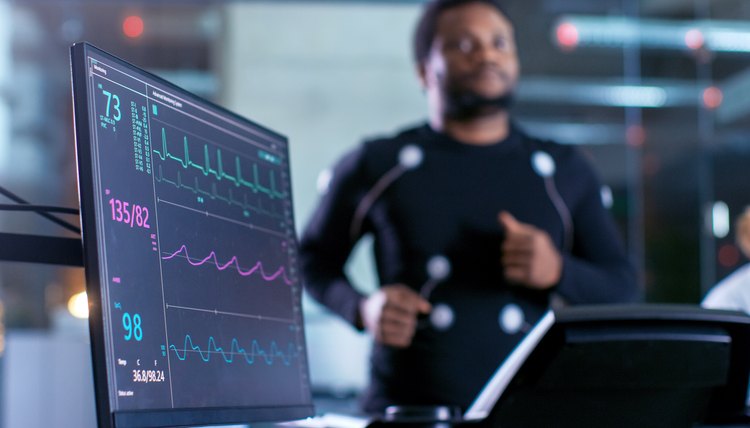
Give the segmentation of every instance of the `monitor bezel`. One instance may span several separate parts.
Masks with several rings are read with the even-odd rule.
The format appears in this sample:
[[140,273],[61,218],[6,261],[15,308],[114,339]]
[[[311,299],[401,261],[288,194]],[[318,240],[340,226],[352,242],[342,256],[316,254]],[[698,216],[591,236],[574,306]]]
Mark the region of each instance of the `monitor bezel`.
[[[252,407],[218,407],[113,411],[110,404],[104,321],[102,310],[102,292],[97,224],[95,213],[93,162],[91,124],[87,108],[91,96],[88,85],[86,58],[89,52],[93,52],[123,67],[130,68],[188,99],[202,104],[220,113],[270,134],[288,143],[287,138],[278,133],[185,90],[161,78],[86,42],[79,42],[71,45],[71,76],[80,216],[86,289],[89,305],[89,325],[98,427],[103,428],[143,428],[194,425],[202,425],[275,421],[302,419],[314,415],[314,409],[311,397],[309,403],[296,406]],[[308,376],[309,381],[309,365],[305,364]],[[304,325],[302,335],[304,339]]]
[[720,329],[732,339],[727,381],[724,385],[713,387],[702,423],[745,422],[747,383],[750,372],[750,348],[744,345],[750,343],[750,317],[743,313],[735,311],[711,310],[692,305],[668,304],[640,304],[636,305],[600,305],[569,307],[547,313],[501,365],[463,416],[465,421],[491,426],[497,422],[499,414],[507,403],[513,405],[515,385],[535,385],[540,365],[545,366],[557,357],[556,351],[566,345],[566,332],[587,327],[630,330],[646,328],[633,336],[649,336],[654,330],[663,331],[663,327],[679,326],[696,331],[699,336],[707,327]]

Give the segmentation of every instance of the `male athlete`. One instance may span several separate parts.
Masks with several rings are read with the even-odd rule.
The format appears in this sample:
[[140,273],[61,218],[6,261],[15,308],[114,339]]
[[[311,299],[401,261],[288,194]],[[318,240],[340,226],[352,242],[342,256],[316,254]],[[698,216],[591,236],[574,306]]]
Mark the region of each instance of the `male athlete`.
[[[570,304],[630,302],[639,298],[634,272],[619,241],[612,219],[602,204],[599,180],[577,149],[530,137],[511,120],[510,105],[520,75],[513,26],[498,0],[437,0],[426,4],[415,34],[414,50],[418,75],[427,96],[428,122],[393,136],[366,142],[339,160],[329,186],[301,239],[300,259],[308,291],[318,300],[358,328],[370,332],[375,342],[371,362],[371,382],[363,400],[366,411],[379,412],[389,405],[447,404],[467,407],[514,346],[549,307],[552,295]],[[343,270],[354,244],[366,234],[372,235],[380,289],[368,297],[355,290]]]

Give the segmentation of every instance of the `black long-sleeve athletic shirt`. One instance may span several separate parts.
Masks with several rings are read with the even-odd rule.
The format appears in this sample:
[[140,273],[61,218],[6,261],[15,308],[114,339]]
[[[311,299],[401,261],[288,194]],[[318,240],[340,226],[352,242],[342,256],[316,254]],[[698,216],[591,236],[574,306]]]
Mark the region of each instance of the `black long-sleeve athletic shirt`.
[[[371,360],[371,383],[364,397],[364,410],[376,412],[391,404],[446,404],[467,407],[509,352],[549,307],[550,296],[553,291],[570,304],[628,302],[639,298],[634,271],[625,254],[610,215],[603,206],[599,181],[590,166],[574,147],[533,139],[513,125],[508,139],[486,146],[464,144],[425,125],[403,131],[394,137],[368,141],[343,157],[333,170],[332,179],[301,239],[300,259],[307,290],[320,302],[354,325],[362,296],[351,284],[343,269],[358,238],[371,233],[380,285],[403,283],[419,291],[428,280],[427,263],[438,254],[449,261],[450,276],[439,282],[429,297],[434,309],[431,319],[421,321],[411,346],[403,350],[375,344]],[[500,262],[503,233],[497,214],[505,209],[516,218],[546,231],[563,256],[561,281],[550,291],[534,291],[506,282]],[[417,146],[422,156],[419,165],[396,174],[397,178],[370,205],[362,200],[397,166],[405,146]],[[535,169],[531,157],[541,150],[554,159],[553,189]],[[550,195],[559,193],[572,220],[572,241],[567,246],[562,217]],[[364,204],[366,208],[360,227],[353,227],[358,208],[362,214]]]

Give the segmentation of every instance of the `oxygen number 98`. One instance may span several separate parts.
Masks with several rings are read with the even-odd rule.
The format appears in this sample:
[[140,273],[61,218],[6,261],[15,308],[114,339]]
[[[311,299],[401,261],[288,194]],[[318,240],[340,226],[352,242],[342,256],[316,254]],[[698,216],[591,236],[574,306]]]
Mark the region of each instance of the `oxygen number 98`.
[[125,331],[124,337],[125,341],[129,341],[134,340],[140,342],[143,338],[143,333],[141,316],[137,313],[132,315],[127,312],[123,314],[122,321],[122,325]]

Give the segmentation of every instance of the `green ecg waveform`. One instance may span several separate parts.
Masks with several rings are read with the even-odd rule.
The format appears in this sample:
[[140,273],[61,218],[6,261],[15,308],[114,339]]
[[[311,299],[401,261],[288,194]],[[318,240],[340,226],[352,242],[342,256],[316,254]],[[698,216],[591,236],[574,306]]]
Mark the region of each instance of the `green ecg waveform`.
[[243,178],[240,158],[235,156],[235,176],[228,174],[224,169],[221,150],[216,148],[216,170],[211,167],[208,144],[204,144],[204,165],[196,163],[191,160],[187,136],[183,136],[184,150],[184,159],[171,153],[168,148],[165,128],[162,128],[162,150],[151,149],[153,153],[158,155],[163,162],[169,159],[176,161],[185,169],[194,168],[202,172],[204,176],[214,176],[218,181],[226,180],[234,183],[236,187],[246,187],[250,189],[255,193],[261,193],[265,194],[272,199],[282,199],[287,197],[287,193],[276,190],[276,180],[274,171],[269,172],[270,185],[266,187],[260,184],[258,165],[253,163],[253,181],[248,181]]
[[251,211],[271,217],[281,219],[285,218],[280,214],[252,204],[247,201],[247,196],[243,194],[243,200],[238,200],[235,198],[230,187],[226,196],[219,194],[216,187],[216,183],[212,183],[210,191],[201,189],[197,177],[194,177],[194,185],[183,183],[181,175],[178,170],[176,179],[172,180],[164,177],[161,164],[158,167],[158,175],[155,175],[155,181],[170,184],[179,189],[183,189],[191,191],[192,193],[239,207],[245,211]]

